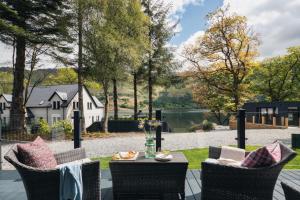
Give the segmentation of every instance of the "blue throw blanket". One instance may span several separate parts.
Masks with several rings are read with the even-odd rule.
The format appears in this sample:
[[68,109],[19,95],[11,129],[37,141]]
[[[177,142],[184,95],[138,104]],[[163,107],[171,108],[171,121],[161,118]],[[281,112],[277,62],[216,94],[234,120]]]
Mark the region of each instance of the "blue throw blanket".
[[60,170],[60,200],[82,200],[83,187],[82,182],[82,175],[81,164],[77,163],[70,163],[59,168]]

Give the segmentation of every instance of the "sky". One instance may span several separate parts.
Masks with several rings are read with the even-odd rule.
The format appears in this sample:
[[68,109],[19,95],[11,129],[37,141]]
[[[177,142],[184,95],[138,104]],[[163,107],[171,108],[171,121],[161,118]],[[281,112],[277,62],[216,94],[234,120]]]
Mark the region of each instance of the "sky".
[[[198,37],[203,34],[206,28],[206,20],[205,16],[210,12],[222,6],[230,5],[230,10],[240,15],[243,15],[247,17],[249,26],[258,34],[261,42],[259,49],[260,54],[259,59],[263,59],[272,56],[280,55],[285,53],[287,47],[300,45],[300,0],[218,0],[163,0],[167,3],[172,5],[170,16],[170,21],[180,21],[176,29],[177,33],[171,40],[169,45],[176,46],[176,55],[179,59],[181,50],[184,46],[195,42]],[[11,49],[0,43],[0,66],[7,66],[11,61]],[[44,67],[53,67],[54,65],[49,63],[49,66]]]

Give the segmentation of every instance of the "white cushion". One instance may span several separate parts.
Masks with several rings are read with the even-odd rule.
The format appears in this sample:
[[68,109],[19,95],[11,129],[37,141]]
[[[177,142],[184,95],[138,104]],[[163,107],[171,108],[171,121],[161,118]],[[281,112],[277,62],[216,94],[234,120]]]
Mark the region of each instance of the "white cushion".
[[233,147],[226,146],[222,146],[221,151],[220,160],[224,160],[226,162],[233,162],[231,161],[242,162],[245,158],[245,151],[246,150]]

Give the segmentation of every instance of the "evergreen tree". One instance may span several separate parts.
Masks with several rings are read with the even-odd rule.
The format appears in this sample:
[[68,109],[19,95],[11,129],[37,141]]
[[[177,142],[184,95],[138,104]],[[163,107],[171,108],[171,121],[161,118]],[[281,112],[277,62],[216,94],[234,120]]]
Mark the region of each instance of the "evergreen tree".
[[25,113],[23,91],[24,93],[24,81],[25,59],[25,53],[27,46],[34,44],[41,44],[51,46],[55,50],[51,53],[54,57],[58,51],[67,51],[66,41],[70,40],[66,27],[69,27],[68,3],[70,2],[63,0],[51,0],[47,1],[37,0],[28,0],[18,1],[2,0],[0,3],[0,40],[7,44],[15,44],[16,52],[16,58],[14,72],[13,95],[11,110],[11,125],[17,132],[23,132],[25,125]]
[[152,118],[153,106],[153,88],[154,84],[158,82],[162,75],[167,75],[174,66],[172,62],[173,55],[170,48],[166,46],[168,42],[174,34],[174,29],[177,24],[173,24],[168,23],[169,8],[170,9],[172,5],[167,5],[161,0],[155,0],[157,1],[149,0],[142,0],[142,4],[144,7],[144,11],[149,18],[148,39],[150,44],[150,48],[148,52],[146,61],[145,66],[147,70],[148,86],[148,102],[149,120],[153,119]]

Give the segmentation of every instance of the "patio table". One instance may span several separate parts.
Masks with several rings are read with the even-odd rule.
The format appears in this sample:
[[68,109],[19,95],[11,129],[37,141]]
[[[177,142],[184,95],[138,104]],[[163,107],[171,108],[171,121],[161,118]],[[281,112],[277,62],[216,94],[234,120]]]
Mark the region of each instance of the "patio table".
[[188,161],[182,152],[177,152],[176,153],[172,153],[173,159],[167,162],[160,162],[153,159],[145,159],[144,153],[140,153],[137,159],[133,161],[110,161],[109,165],[112,177],[113,195],[115,200],[120,199],[165,199],[169,197],[172,199],[185,199],[185,179],[188,166]]

